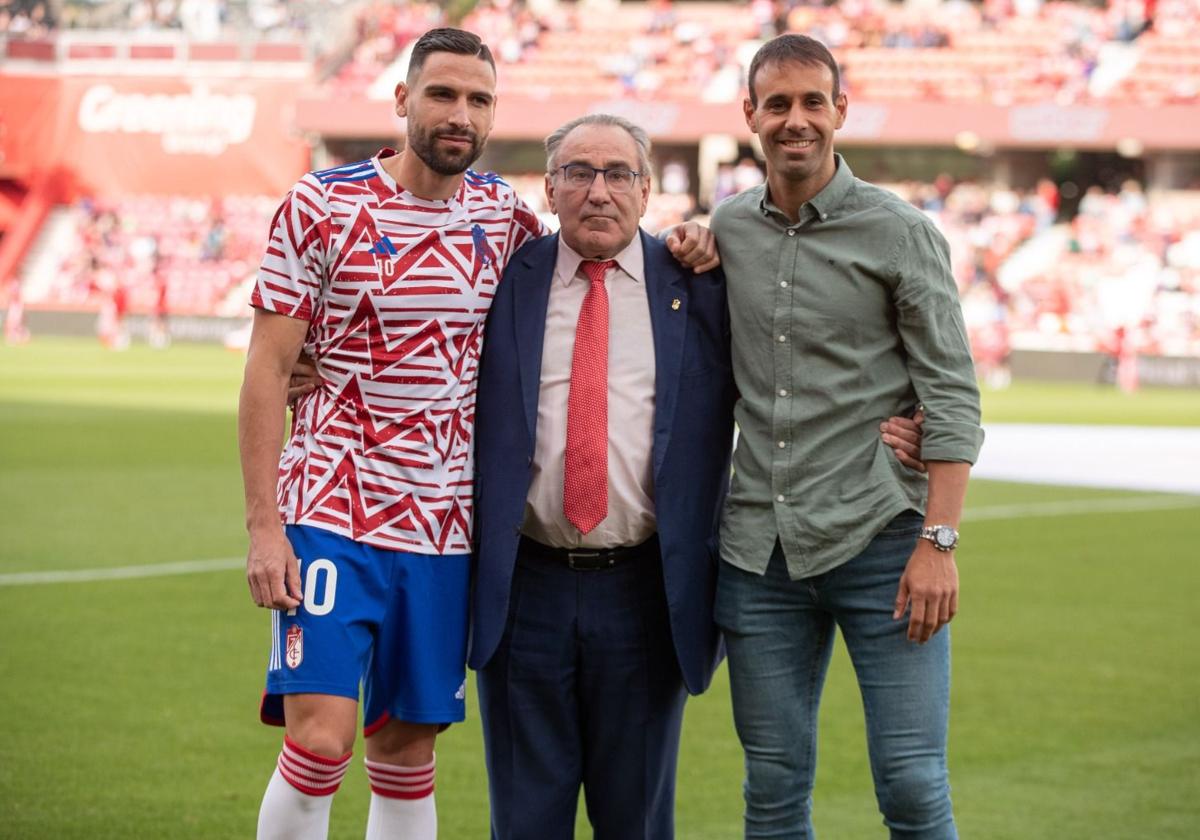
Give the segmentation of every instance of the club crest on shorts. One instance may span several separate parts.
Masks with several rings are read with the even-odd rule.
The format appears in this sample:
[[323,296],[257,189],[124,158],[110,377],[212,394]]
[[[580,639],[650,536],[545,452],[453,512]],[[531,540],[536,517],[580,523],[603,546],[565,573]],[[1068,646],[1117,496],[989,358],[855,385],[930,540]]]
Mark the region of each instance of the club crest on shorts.
[[293,625],[288,630],[286,634],[286,645],[285,662],[289,668],[294,669],[298,667],[303,660],[303,644],[302,629],[297,625]]

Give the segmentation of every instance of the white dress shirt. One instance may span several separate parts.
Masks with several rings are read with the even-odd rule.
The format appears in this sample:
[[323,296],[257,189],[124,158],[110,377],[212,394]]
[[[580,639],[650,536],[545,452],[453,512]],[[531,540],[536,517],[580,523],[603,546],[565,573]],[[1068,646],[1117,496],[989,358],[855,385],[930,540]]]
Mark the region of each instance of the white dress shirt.
[[609,301],[608,414],[608,515],[592,532],[582,536],[562,513],[568,402],[576,325],[590,282],[580,269],[583,258],[560,239],[548,303],[540,379],[535,449],[522,533],[543,544],[566,548],[607,548],[636,545],[651,537],[656,528],[652,473],[652,450],[655,397],[655,356],[640,236],[636,235],[630,244],[615,257],[617,265],[609,269],[604,281]]

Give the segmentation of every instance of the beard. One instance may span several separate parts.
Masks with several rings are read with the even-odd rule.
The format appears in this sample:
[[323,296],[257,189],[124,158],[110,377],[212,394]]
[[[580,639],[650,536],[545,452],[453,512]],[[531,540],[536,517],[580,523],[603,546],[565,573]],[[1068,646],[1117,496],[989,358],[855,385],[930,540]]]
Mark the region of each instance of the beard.
[[[475,132],[469,129],[461,131],[446,130],[430,131],[410,122],[407,143],[412,150],[433,172],[443,176],[452,176],[462,174],[481,156],[483,148],[483,142]],[[437,140],[442,137],[452,137],[470,140],[470,147],[459,150],[446,150],[437,148]]]

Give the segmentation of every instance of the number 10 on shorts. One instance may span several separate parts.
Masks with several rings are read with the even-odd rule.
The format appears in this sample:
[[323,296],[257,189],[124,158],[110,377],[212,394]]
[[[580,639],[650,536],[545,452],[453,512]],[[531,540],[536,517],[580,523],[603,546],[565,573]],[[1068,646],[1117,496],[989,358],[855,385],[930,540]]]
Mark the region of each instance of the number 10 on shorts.
[[[337,568],[329,559],[319,558],[308,564],[303,587],[304,596],[303,603],[305,611],[314,616],[326,615],[333,610],[336,598]],[[297,608],[288,609],[287,615],[292,616],[296,615]],[[324,586],[317,588],[320,582]],[[321,572],[325,573],[322,580]]]

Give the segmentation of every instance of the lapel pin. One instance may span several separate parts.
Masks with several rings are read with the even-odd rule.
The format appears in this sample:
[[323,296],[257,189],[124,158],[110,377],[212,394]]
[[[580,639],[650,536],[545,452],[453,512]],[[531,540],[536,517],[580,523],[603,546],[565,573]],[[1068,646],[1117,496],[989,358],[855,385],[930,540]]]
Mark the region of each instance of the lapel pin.
[[674,298],[671,304],[671,308],[676,311],[680,309],[681,303],[680,299]]

